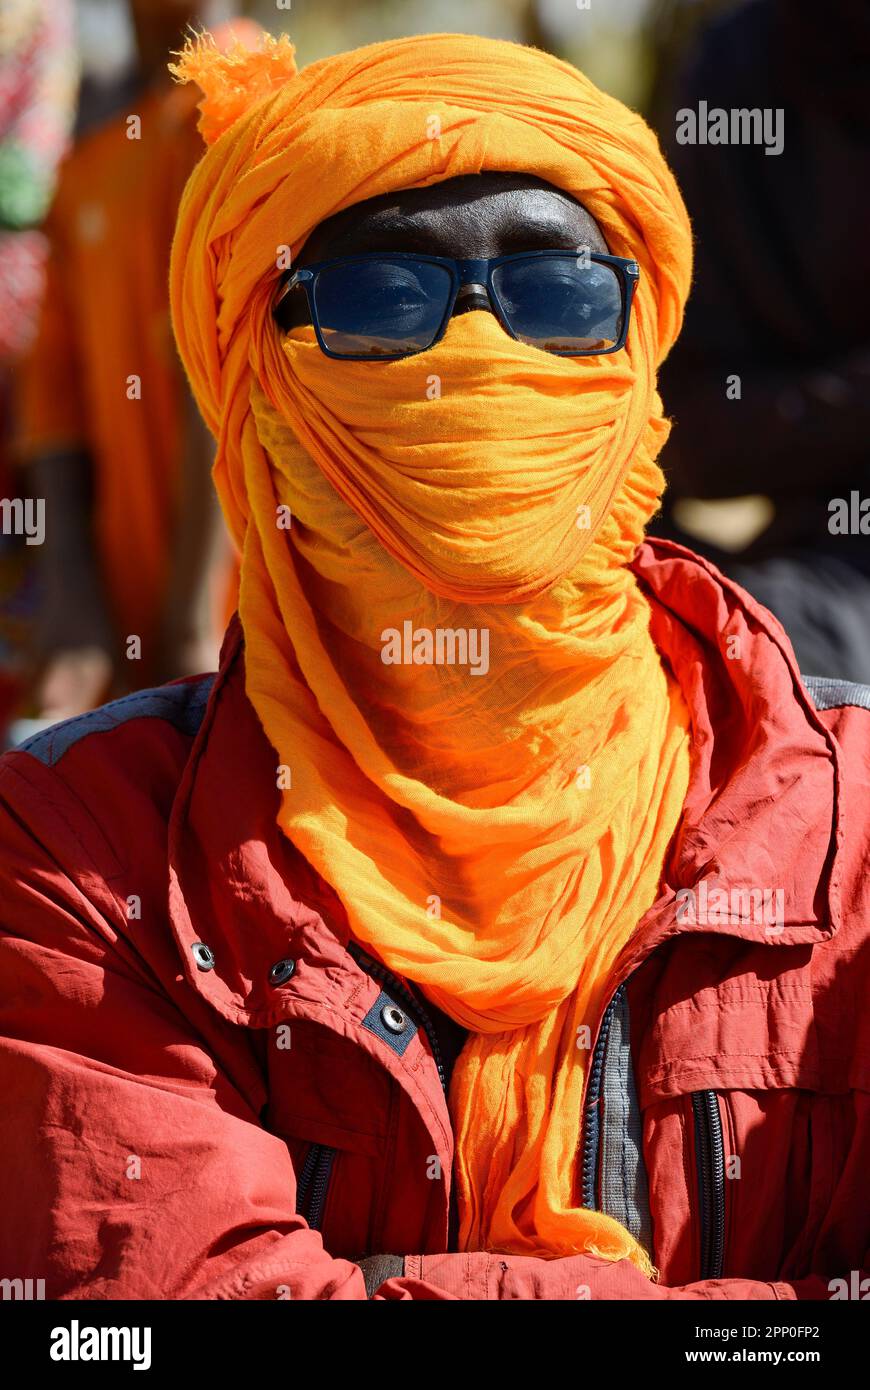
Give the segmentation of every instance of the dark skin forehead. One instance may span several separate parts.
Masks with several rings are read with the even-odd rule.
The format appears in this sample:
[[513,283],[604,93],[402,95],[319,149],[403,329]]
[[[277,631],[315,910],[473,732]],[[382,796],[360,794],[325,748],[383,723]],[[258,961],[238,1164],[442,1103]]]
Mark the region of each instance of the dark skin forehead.
[[[351,254],[397,251],[482,260],[526,250],[575,250],[582,248],[607,255],[609,249],[595,220],[571,195],[534,176],[488,172],[459,176],[427,187],[402,190],[360,202],[321,222],[311,233],[295,262],[298,267]],[[309,321],[305,297],[291,295],[282,312],[285,328]],[[461,313],[487,306],[475,289],[461,296],[454,312]]]
[[323,221],[312,232],[299,255],[298,267],[334,257],[373,251],[405,251],[465,258],[488,258],[523,250],[587,248],[606,255],[608,248],[595,220],[572,196],[533,176],[489,172],[456,177],[424,188],[402,190],[360,202]]

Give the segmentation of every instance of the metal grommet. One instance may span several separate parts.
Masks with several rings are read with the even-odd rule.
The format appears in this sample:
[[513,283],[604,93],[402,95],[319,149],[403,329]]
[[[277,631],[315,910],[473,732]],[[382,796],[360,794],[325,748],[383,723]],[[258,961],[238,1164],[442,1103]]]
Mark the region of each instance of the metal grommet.
[[390,1003],[383,1006],[380,1013],[381,1019],[385,1027],[395,1034],[402,1034],[408,1026],[408,1020],[406,1014],[394,1004]]
[[280,986],[289,980],[295,972],[296,967],[296,963],[293,959],[285,958],[275,963],[271,968],[269,974],[269,982],[274,986]]
[[198,969],[202,971],[209,971],[215,968],[215,957],[213,951],[204,943],[198,942],[193,944],[192,948],[192,952],[196,961]]

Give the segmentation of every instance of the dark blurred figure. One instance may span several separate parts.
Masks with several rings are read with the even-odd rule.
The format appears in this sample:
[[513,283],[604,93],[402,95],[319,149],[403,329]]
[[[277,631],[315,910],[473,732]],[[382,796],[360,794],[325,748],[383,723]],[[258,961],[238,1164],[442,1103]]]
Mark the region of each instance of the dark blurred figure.
[[[662,396],[676,424],[664,461],[669,480],[665,514],[655,529],[690,541],[771,608],[787,628],[804,672],[870,682],[870,280],[865,259],[870,222],[870,7],[865,0],[753,0],[702,27],[661,110],[670,110],[661,134],[693,219],[697,243],[696,278],[684,331],[661,377]],[[775,518],[739,556],[680,534],[671,509],[680,498],[718,498],[763,493],[775,503]],[[769,154],[758,144],[678,144],[677,111],[717,108],[783,108],[783,153]]]
[[[230,552],[210,482],[212,447],[189,393],[173,344],[168,311],[168,260],[177,207],[187,176],[202,153],[193,96],[172,83],[165,66],[191,23],[212,24],[221,17],[215,4],[180,0],[131,0],[139,63],[122,111],[83,134],[65,164],[46,228],[52,250],[38,338],[20,379],[21,451],[33,465],[31,491],[46,501],[46,539],[42,551],[42,606],[32,713],[43,719],[65,718],[92,707],[110,695],[214,667],[232,585]],[[256,27],[243,20],[237,32],[248,39]],[[220,39],[229,41],[236,27],[224,26]]]

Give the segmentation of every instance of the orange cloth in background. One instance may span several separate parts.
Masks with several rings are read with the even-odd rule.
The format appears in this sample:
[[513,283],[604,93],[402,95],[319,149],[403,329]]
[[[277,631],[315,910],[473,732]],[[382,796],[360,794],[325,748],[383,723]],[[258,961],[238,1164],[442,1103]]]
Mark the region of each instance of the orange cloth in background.
[[[37,343],[21,373],[21,451],[28,456],[74,448],[88,451],[94,463],[94,537],[108,601],[120,635],[140,634],[146,652],[160,613],[168,577],[184,422],[184,385],[170,328],[167,285],[170,244],[181,191],[201,151],[190,93],[160,87],[131,100],[130,109],[83,137],[66,160],[46,227],[52,251]],[[128,139],[127,114],[141,117],[141,139]],[[128,376],[141,378],[141,400],[128,399]]]
[[[316,63],[296,76],[287,40],[223,59],[203,43],[190,47],[177,71],[204,87],[204,130],[213,143],[185,192],[172,254],[173,326],[200,406],[219,443],[215,477],[227,519],[242,552],[240,611],[246,642],[246,690],[293,785],[283,792],[278,824],[340,895],[354,934],[472,1032],[455,1067],[451,1090],[462,1247],[554,1256],[588,1249],[650,1269],[648,1254],[613,1219],[577,1206],[576,1159],[586,1064],[581,1028],[595,1022],[609,968],[654,898],[689,779],[688,713],[650,638],[648,606],[627,566],[664,483],[654,460],[666,435],[654,372],[677,334],[692,267],[688,221],[675,184],[646,125],[564,63],[531,48],[465,36],[434,35],[371,46]],[[430,352],[392,363],[334,362],[319,352],[309,327],[281,337],[270,315],[281,245],[296,253],[320,220],[367,197],[484,170],[528,171],[576,195],[599,221],[613,253],[637,258],[642,272],[626,350],[602,359],[561,359],[510,339],[490,313],[457,316]],[[415,630],[470,630],[489,640],[488,670],[455,664],[384,664],[385,632],[410,620]],[[286,506],[294,518],[289,532],[275,523]]]

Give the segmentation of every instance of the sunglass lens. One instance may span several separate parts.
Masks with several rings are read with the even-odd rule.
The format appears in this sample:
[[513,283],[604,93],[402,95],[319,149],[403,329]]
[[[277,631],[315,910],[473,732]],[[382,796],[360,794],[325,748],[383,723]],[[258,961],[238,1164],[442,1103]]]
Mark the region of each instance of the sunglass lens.
[[518,339],[546,351],[579,355],[612,350],[621,337],[624,317],[624,299],[621,281],[614,267],[589,261],[585,256],[558,256],[511,260],[495,268],[491,281],[506,321]]
[[315,286],[314,299],[322,338],[328,350],[336,355],[378,357],[402,355],[422,351],[432,345],[445,316],[452,285],[451,275],[445,267],[424,261],[385,257],[370,260],[350,261],[320,270]]

